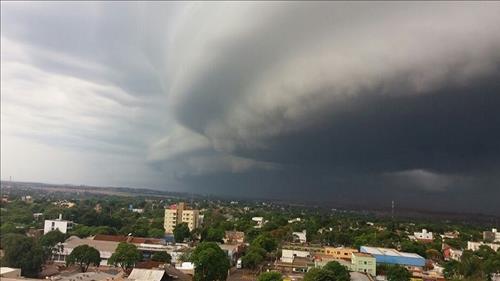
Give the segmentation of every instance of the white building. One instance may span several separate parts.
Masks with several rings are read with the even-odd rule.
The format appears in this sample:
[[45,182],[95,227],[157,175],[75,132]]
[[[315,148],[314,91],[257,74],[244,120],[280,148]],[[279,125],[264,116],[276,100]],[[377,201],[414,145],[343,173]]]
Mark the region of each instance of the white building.
[[257,223],[258,224],[253,227],[255,228],[261,228],[263,226],[264,222],[264,218],[262,217],[253,217],[252,220],[253,221]]
[[307,234],[306,230],[301,231],[303,232],[293,232],[292,234],[296,240],[297,239],[298,239],[300,243],[306,243],[307,241]]
[[498,232],[496,228],[493,228],[492,231],[484,231],[483,233],[483,237],[485,241],[500,242],[500,232]]
[[500,244],[489,243],[479,242],[474,242],[468,241],[467,244],[467,248],[468,250],[477,251],[480,247],[480,246],[484,245],[489,247],[493,250],[496,251],[500,248]]
[[422,232],[414,232],[414,235],[412,236],[408,236],[411,238],[409,239],[418,240],[425,240],[432,241],[433,239],[433,234],[432,232],[428,232],[426,229],[422,229]]
[[72,221],[64,220],[62,218],[62,214],[60,214],[58,219],[52,220],[45,220],[44,223],[44,234],[57,229],[62,233],[66,233],[73,228],[73,223]]
[[282,252],[281,261],[285,263],[293,263],[294,258],[297,257],[306,258],[311,257],[311,253],[308,251],[297,250],[289,249],[282,249]]
[[301,220],[302,219],[298,217],[293,219],[288,220],[288,224],[289,223],[292,224],[290,223],[300,222]]
[[0,268],[0,279],[5,278],[21,278],[21,269],[19,268],[1,267]]

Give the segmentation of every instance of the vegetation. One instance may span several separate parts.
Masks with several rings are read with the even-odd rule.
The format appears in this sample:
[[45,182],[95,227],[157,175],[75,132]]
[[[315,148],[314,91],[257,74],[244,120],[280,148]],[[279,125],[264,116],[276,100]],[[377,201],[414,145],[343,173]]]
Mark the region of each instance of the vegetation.
[[387,280],[390,281],[410,281],[412,275],[411,274],[405,267],[401,266],[390,266],[387,271]]
[[124,242],[119,243],[115,253],[112,254],[108,261],[109,265],[119,266],[126,272],[130,272],[137,262],[141,260],[142,258],[141,252],[137,248],[134,244],[131,244]]
[[21,275],[28,277],[37,277],[43,262],[43,252],[40,246],[36,243],[34,239],[18,234],[7,234],[2,237],[2,247],[4,251],[4,256],[2,260],[2,266],[5,266],[17,268],[21,268]]
[[166,252],[157,252],[153,254],[151,260],[154,261],[168,263],[170,263],[172,258],[170,254]]
[[212,242],[201,242],[192,253],[191,258],[195,266],[194,281],[213,281],[220,280],[218,281],[226,280],[229,267],[229,261],[226,254],[216,243]]
[[81,272],[87,272],[89,265],[99,266],[101,261],[100,254],[98,250],[90,246],[86,245],[81,245],[76,247],[75,247],[67,258],[66,261],[67,266],[75,265],[75,264],[79,266]]
[[282,274],[278,272],[266,272],[262,273],[258,276],[257,281],[282,281],[283,279]]
[[310,270],[306,273],[304,277],[304,281],[349,281],[350,277],[348,269],[337,262],[329,262],[322,268],[314,268]]
[[189,238],[191,234],[188,226],[187,223],[182,223],[180,224],[179,224],[175,227],[173,232],[175,241],[178,242],[184,242],[185,240],[185,239]]

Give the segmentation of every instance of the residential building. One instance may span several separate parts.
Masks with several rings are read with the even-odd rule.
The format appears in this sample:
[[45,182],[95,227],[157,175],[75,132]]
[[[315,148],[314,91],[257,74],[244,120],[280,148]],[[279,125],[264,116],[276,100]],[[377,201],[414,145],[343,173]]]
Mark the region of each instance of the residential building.
[[186,223],[191,231],[196,228],[200,226],[200,215],[198,210],[187,209],[187,208],[184,202],[180,202],[180,203],[172,205],[168,208],[165,209],[164,224],[165,232],[171,234],[176,226],[177,225],[182,223]]
[[293,219],[288,220],[288,224],[289,223],[292,224],[290,223],[300,222],[301,220],[302,219],[298,217]]
[[22,196],[21,199],[23,202],[30,204],[33,203],[33,200],[32,196],[28,195],[25,196]]
[[134,268],[127,278],[128,279],[134,281],[160,281],[164,280],[165,270],[155,269],[146,269]]
[[341,259],[350,260],[352,257],[352,253],[355,253],[359,251],[357,249],[341,247],[330,247],[326,246],[325,248],[324,246],[324,254],[330,256],[337,259]]
[[243,245],[241,244],[218,244],[218,245],[227,255],[231,265],[235,265],[237,260],[241,257],[241,254],[243,249]]
[[467,249],[469,250],[476,251],[483,245],[490,247],[492,250],[496,251],[500,248],[500,244],[490,243],[478,242],[474,242],[468,241],[467,244]]
[[386,248],[372,247],[364,246],[360,246],[360,252],[364,253],[368,253],[375,257],[377,264],[394,264],[408,266],[423,267],[425,264],[425,259],[418,254],[412,253],[401,252],[394,249]]
[[130,210],[133,212],[136,213],[144,213],[144,209],[140,208],[134,208]]
[[483,234],[483,239],[488,242],[500,242],[500,232],[498,232],[496,228],[493,228],[492,231],[484,231]]
[[252,217],[252,221],[253,221],[257,223],[254,227],[255,228],[261,228],[263,226],[264,222],[264,218],[262,217]]
[[449,260],[453,260],[460,261],[463,251],[461,250],[451,248],[449,245],[445,244],[443,244],[442,247],[443,254],[443,258],[448,261]]
[[225,244],[235,244],[244,243],[245,235],[245,233],[240,231],[225,231],[225,235],[223,239],[223,240]]
[[455,239],[459,237],[460,232],[456,231],[451,231],[449,232],[445,232],[445,233],[440,235],[442,239]]
[[410,235],[409,237],[412,241],[413,240],[424,242],[432,242],[433,240],[433,234],[432,232],[428,232],[426,229],[422,229],[422,231],[420,232],[414,232],[414,235]]
[[80,238],[76,236],[71,236],[62,244],[63,248],[62,251],[54,255],[54,262],[58,262],[63,263],[65,262],[66,258],[73,250],[75,248],[82,245],[87,245],[92,247],[98,250],[100,254],[101,260],[100,266],[106,266],[108,260],[115,251],[119,243],[115,241],[103,241],[90,239],[86,239]]
[[306,243],[307,241],[307,234],[306,230],[301,231],[303,232],[293,232],[292,234],[294,238],[294,240],[298,240],[298,242],[302,243]]
[[372,276],[376,276],[376,259],[373,255],[366,253],[353,252],[352,254],[351,261],[351,265],[350,269],[353,271],[359,272],[372,275]]
[[285,263],[293,263],[293,260],[297,257],[305,258],[309,258],[311,257],[311,253],[308,251],[299,250],[287,249],[282,249],[282,252],[281,261]]
[[73,228],[73,223],[72,221],[64,220],[62,218],[62,214],[60,214],[58,219],[52,220],[45,220],[44,223],[44,234],[57,229],[63,233],[66,233]]
[[0,279],[7,278],[21,278],[21,269],[19,268],[1,267],[0,268]]

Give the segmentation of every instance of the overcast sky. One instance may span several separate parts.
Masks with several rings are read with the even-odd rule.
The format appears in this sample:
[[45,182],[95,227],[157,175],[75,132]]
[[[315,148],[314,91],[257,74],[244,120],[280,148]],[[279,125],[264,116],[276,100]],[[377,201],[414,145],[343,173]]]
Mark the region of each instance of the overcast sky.
[[192,3],[182,2],[150,3],[47,2],[41,3],[1,2],[1,179],[96,185],[142,187],[235,196],[317,200],[388,207],[393,199],[404,207],[447,211],[500,213],[500,2],[387,3],[361,2]]

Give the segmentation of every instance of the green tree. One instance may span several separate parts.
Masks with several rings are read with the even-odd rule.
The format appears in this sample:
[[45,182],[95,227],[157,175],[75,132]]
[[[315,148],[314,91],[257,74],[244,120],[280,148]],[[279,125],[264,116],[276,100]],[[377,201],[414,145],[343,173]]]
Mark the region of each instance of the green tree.
[[350,280],[350,276],[349,271],[346,267],[335,261],[330,261],[332,262],[328,262],[322,269],[327,270],[333,273],[337,281],[348,281]]
[[67,267],[72,265],[77,264],[82,272],[86,272],[90,265],[99,266],[101,261],[100,254],[98,250],[90,246],[86,245],[81,245],[74,248],[67,258],[66,261]]
[[109,265],[120,266],[124,271],[128,272],[134,267],[136,263],[142,259],[141,253],[134,244],[130,244],[125,242],[120,242],[116,250],[109,259],[108,262]]
[[165,231],[162,229],[154,228],[150,228],[148,231],[148,237],[160,238],[164,237]]
[[254,269],[263,261],[266,254],[265,250],[259,247],[251,247],[247,252],[242,258],[242,263],[243,267],[248,268]]
[[221,228],[215,228],[209,227],[206,232],[203,238],[203,241],[212,242],[223,242],[224,232],[225,231]]
[[152,261],[162,262],[166,263],[170,263],[172,258],[170,254],[166,252],[157,252],[152,255]]
[[283,280],[282,274],[278,272],[263,272],[258,276],[257,281],[279,281]]
[[412,275],[411,274],[405,267],[401,266],[392,266],[388,268],[387,273],[387,280],[390,281],[409,281]]
[[43,261],[43,252],[40,246],[32,239],[23,235],[17,234],[7,234],[2,237],[2,246],[4,253],[2,261],[2,266],[21,268],[22,275],[28,277],[37,277],[38,273],[40,272]]
[[326,270],[318,268],[311,268],[305,275],[303,280],[306,281],[336,281],[336,279],[334,273],[328,270]]
[[265,234],[261,234],[263,235],[259,235],[252,243],[253,246],[257,246],[262,248],[268,252],[272,252],[272,251],[276,250],[277,246],[277,241],[274,239]]
[[228,258],[224,251],[214,242],[201,242],[192,253],[191,258],[194,264],[195,268],[194,281],[211,281],[220,280],[218,281],[226,280],[229,267],[230,267]]
[[183,223],[176,225],[173,232],[175,241],[180,243],[186,241],[184,240],[190,237],[190,231],[188,226],[187,223]]
[[51,231],[40,237],[39,242],[40,246],[42,247],[44,258],[44,260],[46,260],[56,253],[62,250],[62,245],[58,244],[65,241],[65,234],[64,234],[57,229],[52,231]]

